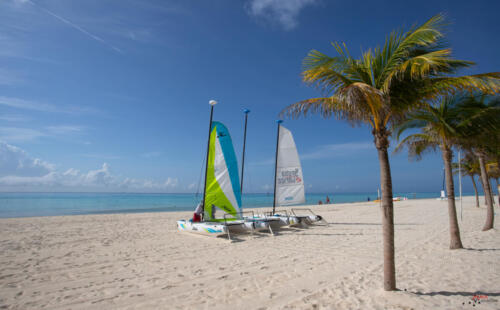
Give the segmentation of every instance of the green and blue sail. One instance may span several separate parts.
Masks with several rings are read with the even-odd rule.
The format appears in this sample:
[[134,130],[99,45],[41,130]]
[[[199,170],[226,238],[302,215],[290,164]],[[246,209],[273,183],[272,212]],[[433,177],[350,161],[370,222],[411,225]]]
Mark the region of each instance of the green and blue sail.
[[207,179],[205,191],[205,220],[212,221],[221,221],[225,217],[219,212],[227,213],[226,219],[237,219],[241,217],[241,195],[238,165],[231,138],[228,129],[221,122],[213,122],[210,135],[210,139],[207,172]]

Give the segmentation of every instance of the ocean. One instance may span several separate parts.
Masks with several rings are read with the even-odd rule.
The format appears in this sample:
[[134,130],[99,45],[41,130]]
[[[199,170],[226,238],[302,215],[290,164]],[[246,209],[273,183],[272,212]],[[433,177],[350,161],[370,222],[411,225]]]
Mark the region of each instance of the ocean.
[[[155,194],[133,193],[0,193],[0,218],[70,215],[126,213],[157,212],[188,211],[194,210],[196,205],[201,200],[201,195],[191,194]],[[358,202],[377,199],[377,193],[311,193],[306,195],[306,204],[311,205],[317,204],[320,200],[324,202],[328,194],[332,203]],[[243,208],[260,207],[272,207],[272,194],[244,194],[242,200]],[[402,196],[410,199],[429,198],[439,197],[439,192],[434,193],[395,193],[394,196]]]

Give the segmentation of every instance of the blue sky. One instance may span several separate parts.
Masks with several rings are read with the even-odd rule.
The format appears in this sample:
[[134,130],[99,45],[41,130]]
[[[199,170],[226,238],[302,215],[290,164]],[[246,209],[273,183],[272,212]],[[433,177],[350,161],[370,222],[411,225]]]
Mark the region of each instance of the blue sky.
[[[313,48],[332,55],[331,41],[345,42],[356,57],[364,49],[383,44],[386,35],[392,30],[422,22],[440,12],[445,12],[451,24],[447,38],[457,58],[475,61],[478,65],[462,74],[497,71],[500,64],[498,56],[500,23],[497,18],[500,5],[497,1],[421,1],[409,4],[403,1],[356,2],[317,0],[215,0],[211,1],[95,0],[2,0],[0,6],[0,184],[1,191],[124,191],[147,192],[194,192],[198,187],[206,144],[210,99],[217,100],[214,119],[225,123],[231,132],[237,155],[241,155],[243,128],[243,108],[250,108],[245,177],[246,192],[263,192],[271,190],[277,114],[287,105],[319,94],[316,90],[303,84],[300,78],[301,60]],[[353,128],[342,122],[313,116],[306,119],[286,120],[284,125],[293,132],[302,162],[308,192],[358,192],[375,191],[379,183],[378,161],[370,132],[367,127]],[[391,155],[394,191],[439,191],[442,180],[442,163],[439,154],[429,155],[419,162],[409,162],[406,153]],[[470,180],[465,180],[465,190],[472,190]]]

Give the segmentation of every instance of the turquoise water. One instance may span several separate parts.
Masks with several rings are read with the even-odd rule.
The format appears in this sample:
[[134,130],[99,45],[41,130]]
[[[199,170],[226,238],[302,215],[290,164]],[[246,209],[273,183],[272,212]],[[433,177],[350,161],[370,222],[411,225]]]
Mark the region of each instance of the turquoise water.
[[[96,214],[154,212],[185,211],[194,210],[202,195],[188,194],[145,194],[123,193],[0,193],[0,218],[63,215]],[[333,194],[328,194],[332,203],[340,203],[366,201],[368,197],[372,200],[376,199],[376,193],[351,193]],[[272,194],[244,194],[243,199],[243,207],[272,207]],[[395,193],[395,196],[405,196],[410,199],[419,198],[433,198],[438,197],[440,193]],[[327,194],[306,194],[306,204],[318,204],[319,199],[324,202]]]

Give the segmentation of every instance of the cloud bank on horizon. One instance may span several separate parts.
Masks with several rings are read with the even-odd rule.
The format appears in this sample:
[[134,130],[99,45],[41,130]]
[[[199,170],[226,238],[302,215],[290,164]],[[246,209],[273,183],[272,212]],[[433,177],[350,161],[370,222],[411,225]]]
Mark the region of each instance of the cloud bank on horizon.
[[247,9],[250,15],[268,20],[268,21],[280,23],[285,30],[291,30],[298,26],[297,18],[301,10],[307,6],[316,4],[319,0],[252,0],[247,4]]
[[33,157],[20,148],[0,141],[0,186],[9,191],[15,190],[22,191],[91,191],[108,192],[112,191],[157,192],[170,192],[178,188],[178,179],[169,177],[164,182],[159,182],[151,180],[139,179],[118,176],[112,173],[109,164],[104,163],[100,169],[92,170],[85,173],[73,168],[71,168],[63,172],[57,170],[55,165]]

